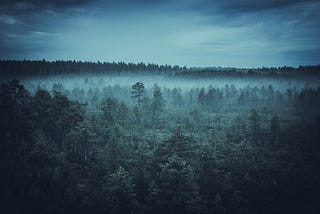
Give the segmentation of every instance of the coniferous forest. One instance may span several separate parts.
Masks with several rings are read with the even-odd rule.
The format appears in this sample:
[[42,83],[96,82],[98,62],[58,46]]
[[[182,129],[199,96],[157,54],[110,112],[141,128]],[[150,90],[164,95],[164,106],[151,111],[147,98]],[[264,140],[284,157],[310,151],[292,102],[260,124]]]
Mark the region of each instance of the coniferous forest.
[[1,60],[0,65],[1,77],[0,98],[0,213],[37,213],[68,214],[73,213],[140,214],[186,214],[225,214],[320,213],[320,67],[316,66],[247,69],[225,68],[189,68],[169,65],[112,63],[95,63],[68,61],[9,61]]

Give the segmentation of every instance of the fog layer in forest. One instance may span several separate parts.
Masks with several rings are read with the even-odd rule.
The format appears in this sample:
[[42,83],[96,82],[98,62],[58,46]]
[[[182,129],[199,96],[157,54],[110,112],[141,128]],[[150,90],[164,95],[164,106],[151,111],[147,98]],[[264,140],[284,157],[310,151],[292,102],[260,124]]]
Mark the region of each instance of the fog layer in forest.
[[0,188],[1,213],[170,213],[244,213],[318,213],[320,197],[320,84],[318,75],[311,76],[304,73],[285,75],[275,73],[266,76],[229,74],[205,76],[192,71],[187,76],[176,73],[136,74],[130,72],[82,74],[36,75],[17,75],[21,81],[3,78],[0,88],[0,155],[1,159],[0,166],[1,177]]

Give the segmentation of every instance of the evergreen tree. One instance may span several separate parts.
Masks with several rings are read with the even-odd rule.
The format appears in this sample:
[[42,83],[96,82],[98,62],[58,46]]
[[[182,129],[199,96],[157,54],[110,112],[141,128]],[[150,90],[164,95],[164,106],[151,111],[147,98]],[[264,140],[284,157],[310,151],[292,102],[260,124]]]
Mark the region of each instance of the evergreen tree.
[[160,165],[161,170],[160,175],[159,185],[160,189],[160,200],[162,209],[164,209],[169,213],[192,213],[196,212],[199,205],[200,197],[198,190],[198,185],[196,181],[196,177],[193,168],[182,158],[175,154],[171,155],[165,163]]
[[129,123],[130,119],[130,114],[128,106],[124,103],[126,102],[121,102],[118,107],[117,112],[117,119],[119,124],[125,127],[127,127]]
[[280,125],[279,120],[277,114],[274,114],[272,118],[271,119],[270,124],[271,140],[272,143],[276,143],[279,139],[280,135]]
[[186,160],[190,160],[191,163],[195,160],[195,156],[198,151],[197,150],[197,145],[195,145],[194,141],[191,136],[188,136],[183,133],[182,128],[181,126],[177,126],[172,132],[172,134],[169,139],[165,142],[166,148],[167,151],[164,151],[168,154],[176,154],[180,157],[184,158]]
[[103,187],[107,198],[108,208],[108,213],[113,214],[122,214],[133,213],[138,207],[138,203],[136,199],[136,195],[134,193],[134,184],[132,183],[132,179],[128,172],[124,168],[120,166],[117,170],[105,179],[105,183]]
[[68,151],[73,158],[78,161],[82,161],[86,162],[88,161],[88,157],[92,151],[92,147],[93,148],[97,138],[96,134],[93,129],[93,127],[88,119],[86,119],[81,122],[77,124],[74,128],[71,129],[67,136],[67,147]]
[[260,129],[260,117],[257,111],[253,108],[251,111],[250,118],[249,117],[250,121],[251,134],[254,139],[257,139],[259,137]]
[[18,80],[13,80],[7,83],[1,83],[0,88],[0,137],[0,141],[5,143],[6,137],[10,137],[15,144],[19,144],[25,141],[29,141],[33,139],[32,133],[35,129],[36,124],[33,122],[34,112],[32,108],[32,104],[30,94]]
[[132,98],[137,98],[138,106],[140,106],[141,102],[141,98],[145,89],[144,84],[140,82],[138,82],[133,85],[132,86]]
[[145,142],[139,142],[137,146],[138,147],[135,151],[134,158],[132,161],[135,169],[133,173],[135,180],[137,196],[139,200],[139,202],[143,205],[146,200],[147,191],[148,185],[148,180],[149,182],[151,176],[150,171],[151,171],[150,164],[152,153],[150,146]]
[[203,87],[200,91],[199,95],[198,96],[198,102],[202,105],[200,106],[204,106],[206,103],[206,93],[204,88]]
[[55,117],[53,109],[53,101],[52,97],[48,91],[40,88],[36,91],[34,98],[33,99],[33,106],[34,110],[38,113],[35,116],[35,120],[38,121],[38,124],[44,133],[46,137],[51,138],[52,134],[53,126],[53,124],[56,118]]
[[103,111],[103,115],[106,122],[108,126],[112,126],[113,125],[117,122],[116,120],[118,104],[118,100],[113,98],[108,97],[103,101],[101,110]]
[[165,106],[164,99],[163,99],[160,87],[156,84],[155,84],[153,88],[153,96],[151,104],[151,110],[153,121],[154,123],[158,123],[159,121],[160,116],[163,111]]
[[52,101],[53,106],[52,107],[54,114],[58,116],[55,119],[54,124],[53,137],[57,144],[60,150],[64,150],[66,145],[65,143],[66,141],[66,136],[70,129],[80,122],[84,119],[84,111],[82,107],[79,103],[72,101],[71,101],[64,95],[60,93],[54,91],[54,95]]

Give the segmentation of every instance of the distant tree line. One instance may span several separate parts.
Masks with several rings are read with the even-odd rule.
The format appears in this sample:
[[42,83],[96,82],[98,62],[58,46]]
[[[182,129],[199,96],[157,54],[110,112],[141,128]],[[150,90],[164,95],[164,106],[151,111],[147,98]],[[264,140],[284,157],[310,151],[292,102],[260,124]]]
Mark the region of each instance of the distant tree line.
[[36,61],[22,60],[24,61],[16,60],[0,60],[1,77],[13,77],[44,76],[68,74],[110,74],[126,72],[134,73],[145,72],[169,73],[179,71],[188,68],[184,67],[165,65],[149,64],[141,63],[133,64],[135,63],[113,62],[97,62],[67,61],[45,61],[47,60]]
[[267,68],[267,67],[247,69],[235,68],[222,68],[218,67],[200,68],[191,68],[176,66],[139,63],[111,62],[100,62],[66,61],[50,61],[42,60],[38,61],[22,60],[0,60],[0,78],[11,78],[37,76],[45,76],[75,74],[108,74],[131,73],[145,73],[149,74],[156,73],[162,73],[168,75],[191,76],[200,76],[204,77],[211,76],[270,76],[278,75],[276,76],[301,75],[299,74],[308,75],[319,75],[320,71],[320,66],[299,66],[298,68],[288,67],[273,67]]

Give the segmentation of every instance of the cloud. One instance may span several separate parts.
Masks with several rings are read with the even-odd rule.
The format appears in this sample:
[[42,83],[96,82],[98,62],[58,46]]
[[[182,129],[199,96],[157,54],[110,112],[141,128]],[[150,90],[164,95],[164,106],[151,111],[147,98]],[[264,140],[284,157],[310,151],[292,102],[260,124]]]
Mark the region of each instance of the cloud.
[[17,21],[14,17],[7,15],[0,15],[0,22],[7,24],[8,24],[12,25],[16,23]]
[[62,0],[64,1],[58,0],[29,0],[25,1],[17,0],[2,0],[0,3],[2,5],[14,5],[18,7],[24,7],[31,4],[36,5],[42,6],[45,5],[60,6],[65,7],[63,6],[77,5],[85,3],[89,3],[93,1],[91,0]]
[[257,12],[266,11],[264,10],[282,9],[294,5],[303,4],[307,4],[311,2],[319,2],[319,0],[270,0],[266,1],[248,0],[230,0],[226,1],[214,0],[194,0],[191,5],[193,9],[201,10],[205,12],[216,12],[218,11],[230,14],[231,13],[235,14],[240,13]]
[[0,2],[0,44],[1,58],[32,58],[97,60],[139,62],[139,61],[197,66],[212,66],[216,65],[233,66],[264,66],[311,64],[319,64],[320,52],[320,16],[318,12],[320,8],[320,2],[315,0],[308,1],[298,0],[271,0],[267,1],[245,0],[232,0],[226,1],[210,0],[159,0],[155,1],[145,0],[84,0],[80,1],[70,0],[65,1],[51,0],[12,1],[5,0]]

